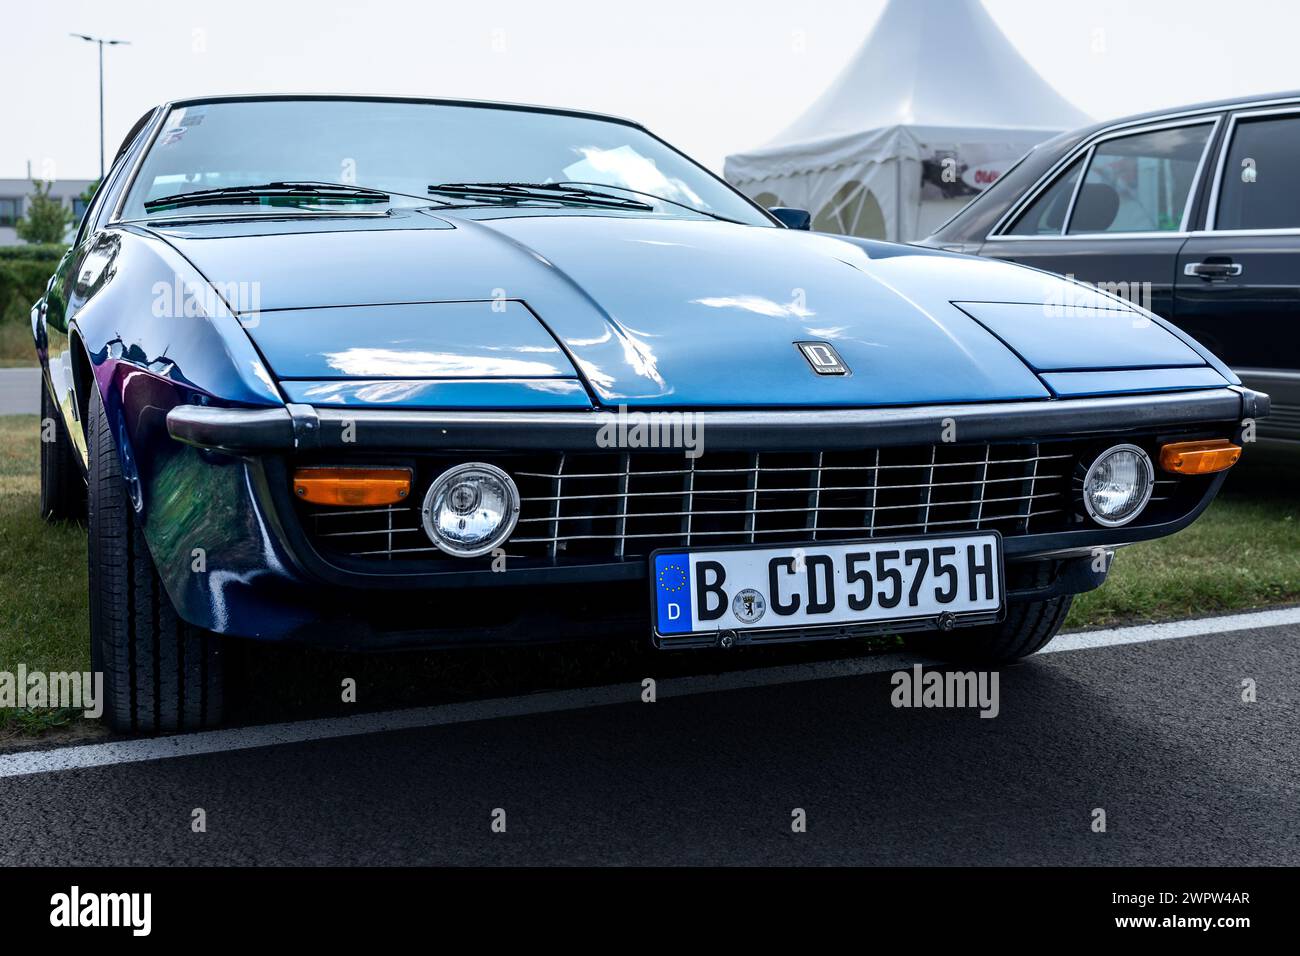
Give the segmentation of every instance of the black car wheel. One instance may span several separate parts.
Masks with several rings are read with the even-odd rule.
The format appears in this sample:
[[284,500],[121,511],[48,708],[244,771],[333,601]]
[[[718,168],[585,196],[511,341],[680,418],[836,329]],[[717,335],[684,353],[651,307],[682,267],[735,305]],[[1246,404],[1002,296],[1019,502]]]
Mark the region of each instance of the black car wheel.
[[67,433],[56,406],[43,379],[40,383],[41,395],[40,442],[40,514],[45,521],[84,521],[86,516],[86,484],[71,440]]
[[89,448],[88,513],[90,615],[92,668],[104,675],[105,718],[114,729],[144,733],[212,727],[220,722],[222,710],[222,651],[220,638],[188,624],[177,615],[154,567],[123,476],[109,421],[97,390],[91,395]]
[[[998,624],[961,628],[946,633],[926,632],[909,635],[906,640],[908,647],[918,653],[943,660],[972,663],[995,663],[1009,661],[1035,654],[1050,642],[1064,623],[1073,600],[1073,595],[1064,595],[1053,599],[1008,604],[1004,620]],[[1023,578],[1017,582],[1021,587],[1042,587],[1050,581],[1050,569],[1048,563],[1038,563],[1023,570]]]
[[1049,643],[1063,624],[1072,601],[1072,595],[1039,602],[1029,602],[1009,605],[1004,621],[999,624],[958,629],[948,633],[928,633],[912,635],[907,644],[917,652],[940,659],[958,662],[1003,662],[1032,655]]

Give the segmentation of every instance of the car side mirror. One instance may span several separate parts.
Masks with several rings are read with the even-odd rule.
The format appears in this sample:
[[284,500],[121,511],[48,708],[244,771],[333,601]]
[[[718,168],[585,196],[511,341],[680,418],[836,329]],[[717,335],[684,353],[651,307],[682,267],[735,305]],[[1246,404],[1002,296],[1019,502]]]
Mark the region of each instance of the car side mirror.
[[767,210],[787,228],[808,231],[811,227],[811,214],[808,210],[785,207],[773,207]]

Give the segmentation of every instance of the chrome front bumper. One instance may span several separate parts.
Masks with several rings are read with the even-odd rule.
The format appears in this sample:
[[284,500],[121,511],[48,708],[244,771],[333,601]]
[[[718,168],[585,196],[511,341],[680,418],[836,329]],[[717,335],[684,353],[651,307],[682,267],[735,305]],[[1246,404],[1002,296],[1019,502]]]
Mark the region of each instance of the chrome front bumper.
[[[1206,422],[1236,422],[1268,416],[1269,396],[1240,386],[1222,388],[1090,398],[871,409],[713,410],[692,413],[694,426],[705,434],[705,450],[776,450],[815,447],[827,449],[922,444],[944,441],[946,431],[962,442],[1103,434]],[[619,427],[619,412],[607,410],[569,412],[431,411],[335,408],[293,404],[275,408],[224,408],[195,405],[176,406],[167,415],[168,432],[176,440],[202,448],[238,454],[255,454],[319,449],[394,449],[413,452],[449,449],[596,449],[601,431]]]

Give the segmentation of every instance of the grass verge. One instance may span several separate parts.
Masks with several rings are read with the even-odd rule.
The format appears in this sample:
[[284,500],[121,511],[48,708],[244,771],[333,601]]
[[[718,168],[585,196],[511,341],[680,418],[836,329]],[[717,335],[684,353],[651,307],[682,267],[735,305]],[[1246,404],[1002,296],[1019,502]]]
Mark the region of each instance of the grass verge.
[[[0,417],[0,671],[15,673],[20,662],[30,671],[89,671],[86,546],[84,529],[76,525],[48,526],[39,518],[39,418],[35,415]],[[0,710],[0,739],[13,734],[33,735],[70,723],[76,715],[60,711]]]
[[25,324],[13,322],[0,322],[0,367],[31,367],[39,365],[30,326]]
[[1076,597],[1065,627],[1085,628],[1124,623],[1197,617],[1215,613],[1289,603],[1300,600],[1300,502],[1293,499],[1245,497],[1230,486],[1192,526],[1171,537],[1120,549],[1105,586]]

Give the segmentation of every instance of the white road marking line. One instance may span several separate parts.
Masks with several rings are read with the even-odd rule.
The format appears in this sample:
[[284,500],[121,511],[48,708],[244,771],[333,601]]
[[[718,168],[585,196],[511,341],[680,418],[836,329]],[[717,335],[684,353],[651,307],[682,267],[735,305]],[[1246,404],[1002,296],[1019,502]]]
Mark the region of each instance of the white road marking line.
[[40,394],[38,390],[38,383],[42,373],[40,367],[0,368],[0,415],[15,415],[40,414]]
[[[13,777],[373,734],[640,702],[640,682],[428,707],[188,734],[0,755],[0,778]],[[718,674],[657,680],[656,693],[660,699],[905,670],[922,659],[910,654],[888,653],[868,657],[787,665]],[[1194,620],[1062,634],[1040,653],[1082,650],[1300,623],[1300,607]]]
[[1056,637],[1041,653],[1047,653],[1088,649],[1134,643],[1139,643],[1278,626],[1300,624],[1300,607],[1294,607],[1190,620],[1077,632],[1069,632]]
[[[640,682],[622,684],[384,712],[194,733],[159,738],[119,741],[0,756],[0,778],[247,749],[386,732],[583,709],[618,704],[639,703],[642,690]],[[712,675],[662,679],[656,682],[656,699],[891,671],[911,666],[918,657],[892,653],[863,658],[763,668]]]

